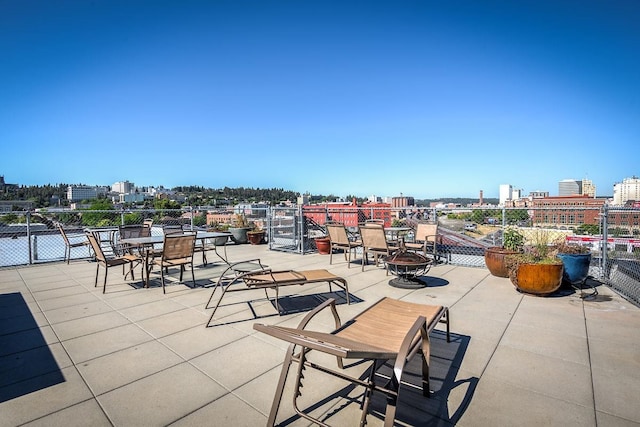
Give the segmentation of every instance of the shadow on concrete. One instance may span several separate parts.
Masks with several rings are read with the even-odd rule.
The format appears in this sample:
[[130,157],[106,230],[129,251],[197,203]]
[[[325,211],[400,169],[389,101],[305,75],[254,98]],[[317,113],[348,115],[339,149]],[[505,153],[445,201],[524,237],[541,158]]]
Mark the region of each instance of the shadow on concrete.
[[0,294],[0,403],[64,382],[65,379],[28,306],[20,293]]

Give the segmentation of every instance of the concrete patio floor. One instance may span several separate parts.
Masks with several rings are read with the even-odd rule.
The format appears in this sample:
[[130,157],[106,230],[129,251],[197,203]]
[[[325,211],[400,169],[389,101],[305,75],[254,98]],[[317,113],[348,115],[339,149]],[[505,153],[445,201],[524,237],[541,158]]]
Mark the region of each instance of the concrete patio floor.
[[[306,311],[279,316],[260,290],[228,294],[210,328],[205,326],[212,310],[204,308],[212,289],[171,283],[164,295],[156,277],[150,289],[141,288],[137,281],[124,280],[119,267],[110,268],[106,295],[93,285],[96,263],[82,260],[0,270],[0,425],[184,426],[199,425],[250,426],[265,425],[287,344],[252,330],[255,322],[296,326]],[[342,320],[349,319],[384,296],[450,307],[452,342],[447,344],[440,325],[432,335],[431,375],[433,395],[429,400],[408,386],[401,390],[397,425],[446,426],[527,425],[590,426],[628,426],[640,424],[640,310],[602,284],[594,299],[581,299],[578,292],[567,291],[547,298],[519,294],[507,279],[492,277],[486,269],[441,265],[433,267],[426,276],[429,287],[413,290],[390,287],[384,270],[370,265],[361,273],[359,258],[349,268],[340,253],[329,266],[329,255],[301,255],[270,251],[267,246],[228,246],[229,261],[258,258],[273,268],[302,270],[324,268],[347,279],[355,303],[337,305]],[[336,379],[309,372],[300,402],[331,425],[358,425],[360,390]],[[319,301],[329,293],[326,284],[282,288],[283,303],[295,307]],[[225,267],[220,262],[195,268],[198,285],[212,285]],[[290,395],[285,394],[277,420],[287,425],[310,425],[294,415]],[[382,398],[375,398],[368,426],[382,425]],[[329,314],[320,316],[314,325],[325,330],[333,329]],[[260,318],[254,319],[247,300]]]

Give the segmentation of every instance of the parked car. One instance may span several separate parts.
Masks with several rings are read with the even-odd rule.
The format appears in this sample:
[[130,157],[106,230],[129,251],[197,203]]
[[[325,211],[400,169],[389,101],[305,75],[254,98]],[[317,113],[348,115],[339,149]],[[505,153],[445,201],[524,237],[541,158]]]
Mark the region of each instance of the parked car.
[[477,229],[477,225],[474,223],[465,223],[464,228],[467,231],[476,231]]

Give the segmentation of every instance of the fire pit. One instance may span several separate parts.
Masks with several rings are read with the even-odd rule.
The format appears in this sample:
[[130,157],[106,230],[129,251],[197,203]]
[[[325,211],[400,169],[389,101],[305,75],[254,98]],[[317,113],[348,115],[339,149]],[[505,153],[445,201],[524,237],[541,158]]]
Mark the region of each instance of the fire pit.
[[401,288],[421,288],[427,286],[426,282],[419,278],[427,273],[431,267],[432,262],[429,258],[417,253],[407,251],[402,240],[400,250],[394,254],[383,258],[388,270],[397,277],[389,281],[389,285]]

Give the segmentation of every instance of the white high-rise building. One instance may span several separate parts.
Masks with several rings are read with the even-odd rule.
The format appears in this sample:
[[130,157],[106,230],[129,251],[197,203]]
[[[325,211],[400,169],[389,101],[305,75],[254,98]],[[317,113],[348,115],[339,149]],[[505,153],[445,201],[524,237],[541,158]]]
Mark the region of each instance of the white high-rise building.
[[614,185],[613,204],[616,205],[624,205],[628,201],[640,201],[640,179],[634,176],[631,178],[627,178],[623,179],[622,183],[617,183]]
[[499,205],[504,206],[507,200],[513,200],[512,198],[513,190],[513,186],[509,184],[501,184],[499,188]]
[[70,202],[77,201],[96,199],[98,195],[98,188],[95,186],[89,186],[73,185],[67,187],[67,198]]
[[111,191],[114,192],[122,194],[129,193],[133,193],[135,189],[135,185],[134,184],[129,182],[130,181],[120,181],[122,182],[117,182],[112,185]]

